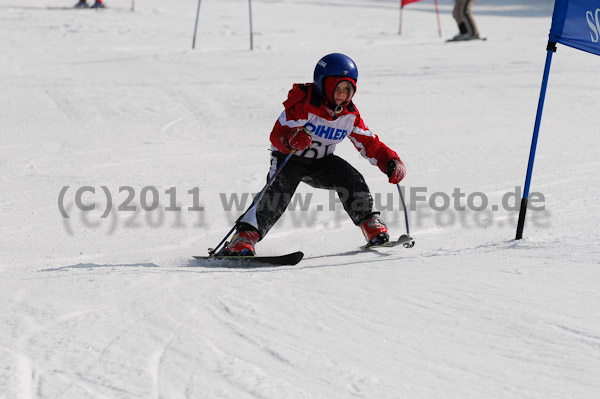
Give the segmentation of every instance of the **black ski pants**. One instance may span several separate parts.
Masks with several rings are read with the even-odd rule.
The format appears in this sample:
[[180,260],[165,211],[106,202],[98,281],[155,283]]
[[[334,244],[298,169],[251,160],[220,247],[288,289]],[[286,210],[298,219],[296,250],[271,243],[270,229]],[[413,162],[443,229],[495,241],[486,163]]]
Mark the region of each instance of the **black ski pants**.
[[455,0],[455,6],[453,10],[453,16],[459,28],[459,33],[464,34],[468,33],[474,35],[479,35],[478,29],[472,14],[472,7],[476,0]]
[[[373,211],[373,198],[363,176],[350,164],[338,156],[332,154],[323,158],[317,159],[307,159],[292,155],[272,184],[266,191],[260,203],[252,206],[236,224],[237,230],[247,230],[251,226],[259,231],[261,240],[273,226],[285,211],[300,182],[306,183],[313,187],[322,189],[335,190],[341,203],[355,225],[359,225],[378,213]],[[271,159],[271,167],[267,180],[271,178],[287,156],[278,152],[273,152]]]

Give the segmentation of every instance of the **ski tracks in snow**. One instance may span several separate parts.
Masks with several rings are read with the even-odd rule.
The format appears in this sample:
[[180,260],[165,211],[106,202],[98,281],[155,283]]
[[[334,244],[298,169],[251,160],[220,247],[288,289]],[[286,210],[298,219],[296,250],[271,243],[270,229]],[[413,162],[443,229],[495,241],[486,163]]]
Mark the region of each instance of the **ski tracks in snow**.
[[[0,357],[2,360],[0,364],[3,364],[3,371],[0,375],[0,386],[3,385],[7,387],[5,394],[18,399],[32,399],[36,397],[35,390],[39,382],[36,373],[33,368],[31,360],[27,355],[19,351],[14,350],[4,345],[0,345],[0,353],[4,353]],[[9,384],[2,380],[14,381],[14,384]],[[8,361],[12,358],[14,362],[12,366]]]

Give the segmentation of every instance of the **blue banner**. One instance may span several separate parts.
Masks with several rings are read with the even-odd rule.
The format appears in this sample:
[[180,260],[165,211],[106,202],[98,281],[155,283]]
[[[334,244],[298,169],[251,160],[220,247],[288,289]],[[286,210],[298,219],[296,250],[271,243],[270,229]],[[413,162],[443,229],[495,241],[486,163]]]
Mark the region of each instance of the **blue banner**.
[[560,43],[578,49],[598,55],[600,55],[600,0],[556,0],[552,20],[552,24],[549,37],[549,42]]

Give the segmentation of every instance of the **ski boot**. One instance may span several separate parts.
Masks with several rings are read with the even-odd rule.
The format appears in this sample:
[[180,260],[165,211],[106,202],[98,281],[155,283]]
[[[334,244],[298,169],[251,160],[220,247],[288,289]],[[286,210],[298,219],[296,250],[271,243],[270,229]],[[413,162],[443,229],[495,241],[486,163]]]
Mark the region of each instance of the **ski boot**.
[[463,33],[459,33],[451,39],[448,39],[447,42],[467,41],[474,40],[479,40],[480,38],[479,34]]
[[243,230],[234,235],[231,241],[227,243],[225,247],[220,251],[219,251],[218,255],[225,256],[255,256],[255,244],[259,241],[260,237],[259,233],[254,230]]
[[73,7],[78,8],[88,8],[89,6],[86,0],[81,0]]
[[367,241],[367,247],[373,246],[382,245],[389,242],[389,238],[388,229],[379,216],[372,216],[372,217],[359,225]]
[[93,8],[105,8],[105,5],[103,4],[103,0],[96,0],[94,4],[90,7]]

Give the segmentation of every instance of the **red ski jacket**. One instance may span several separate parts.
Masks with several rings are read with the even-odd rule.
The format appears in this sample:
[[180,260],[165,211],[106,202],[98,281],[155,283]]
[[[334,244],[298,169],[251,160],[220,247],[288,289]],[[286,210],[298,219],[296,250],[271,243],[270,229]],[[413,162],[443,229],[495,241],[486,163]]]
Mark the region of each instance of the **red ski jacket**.
[[286,145],[285,139],[291,131],[302,127],[312,136],[312,144],[308,149],[297,152],[293,155],[307,158],[322,158],[333,153],[337,144],[348,137],[362,156],[378,167],[382,172],[386,173],[386,167],[389,161],[393,159],[400,160],[399,155],[379,140],[378,136],[371,132],[364,123],[358,110],[352,102],[340,113],[335,116],[333,112],[313,90],[314,83],[294,84],[293,88],[289,91],[287,100],[283,103],[284,110],[275,124],[270,136],[273,151],[278,151],[282,153],[289,153],[290,149]]

